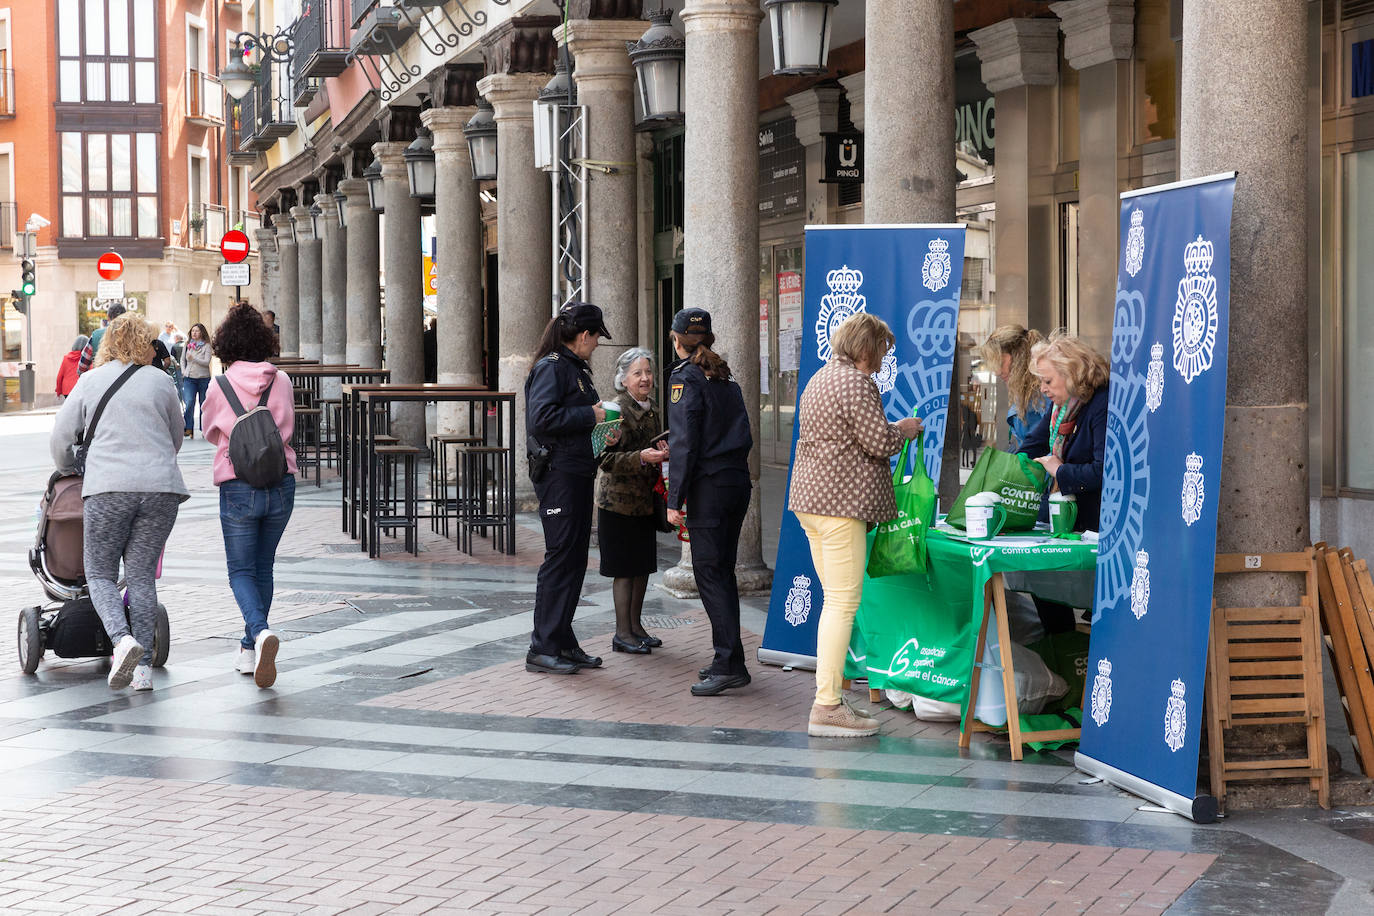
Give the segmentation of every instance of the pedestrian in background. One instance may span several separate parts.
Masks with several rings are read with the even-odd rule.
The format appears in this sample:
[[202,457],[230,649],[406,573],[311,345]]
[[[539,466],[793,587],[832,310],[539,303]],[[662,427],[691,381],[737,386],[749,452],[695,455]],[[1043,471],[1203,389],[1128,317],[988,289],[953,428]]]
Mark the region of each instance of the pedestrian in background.
[[[108,326],[95,367],[84,376],[58,412],[49,444],[57,469],[64,474],[80,473],[74,451],[106,393],[113,391],[87,448],[82,487],[85,574],[92,602],[114,647],[108,682],[112,689],[152,690],[151,668],[157,603],[156,578],[159,559],[177,516],[180,503],[190,497],[176,461],[180,443],[180,407],[174,387],[162,370],[151,368],[155,329],[136,314],[119,316]],[[128,601],[128,619],[125,615],[125,597],[118,588],[121,560]]]
[[79,363],[78,371],[83,374],[93,368],[99,349],[102,338],[106,333],[110,324],[127,311],[126,307],[121,303],[116,303],[108,308],[105,323],[91,334],[88,342],[82,352]]
[[525,387],[527,432],[530,474],[539,502],[539,514],[547,547],[537,575],[533,628],[525,670],[538,673],[573,674],[585,667],[600,667],[602,660],[583,651],[571,627],[587,569],[595,480],[598,465],[590,436],[596,424],[606,420],[587,361],[603,337],[611,339],[597,305],[570,301],[546,324]]
[[184,437],[194,438],[195,405],[198,399],[201,407],[201,428],[204,433],[204,407],[211,376],[210,366],[212,355],[208,331],[202,323],[195,323],[190,330],[190,339],[185,343],[180,362],[182,375],[181,394],[184,407]]
[[981,359],[1007,387],[1009,400],[1006,416],[1009,429],[1009,451],[1016,452],[1047,411],[1047,402],[1040,389],[1040,381],[1032,364],[1032,348],[1044,340],[1040,333],[1015,324],[998,327],[978,350]]
[[65,354],[57,374],[55,390],[57,395],[65,397],[69,394],[80,376],[79,362],[83,351],[90,339],[84,335],[77,335],[69,352]]
[[893,424],[886,419],[879,390],[872,377],[896,339],[886,323],[869,313],[857,313],[840,325],[829,339],[834,356],[810,379],[799,400],[798,435],[788,501],[808,539],[813,561],[822,585],[823,599],[817,634],[815,699],[807,722],[810,737],[864,737],[878,733],[878,719],[850,705],[841,690],[845,660],[864,581],[868,530],[897,516],[889,459],[922,429],[919,419],[905,418]]
[[[275,683],[279,638],[268,626],[274,587],[275,553],[293,512],[297,469],[296,456],[290,444],[294,426],[293,392],[289,377],[267,361],[273,350],[273,332],[250,306],[235,306],[217,328],[212,343],[213,352],[226,367],[217,384],[209,389],[202,410],[203,435],[216,449],[213,465],[213,481],[219,488],[220,521],[225,544],[229,583],[245,624],[235,667],[241,674],[253,674],[256,685],[264,689]],[[283,443],[286,466],[284,476],[272,486],[256,487],[238,478],[229,454],[230,436],[238,417],[223,388],[229,385],[245,412],[260,404],[268,409]]]
[[750,683],[740,633],[739,595],[735,571],[739,539],[751,492],[748,458],[753,442],[743,397],[726,361],[711,349],[716,344],[708,311],[688,307],[675,315],[670,336],[680,361],[670,376],[668,409],[672,454],[667,501],[669,523],[680,525],[688,515],[694,577],[712,628],[714,655],[711,664],[699,672],[701,680],[690,688],[694,696],[713,696]]
[[659,437],[665,427],[652,397],[655,372],[651,350],[637,347],[624,351],[618,359],[614,384],[621,420],[619,440],[602,453],[596,502],[601,576],[612,578],[617,630],[611,641],[613,651],[647,655],[663,641],[645,632],[641,618],[649,577],[657,568],[654,490],[661,477],[661,463],[669,458],[667,443]]
[[276,319],[276,313],[271,310],[266,310],[261,313],[261,317],[264,322],[271,330],[273,334],[273,339],[271,357],[280,357],[280,329]]

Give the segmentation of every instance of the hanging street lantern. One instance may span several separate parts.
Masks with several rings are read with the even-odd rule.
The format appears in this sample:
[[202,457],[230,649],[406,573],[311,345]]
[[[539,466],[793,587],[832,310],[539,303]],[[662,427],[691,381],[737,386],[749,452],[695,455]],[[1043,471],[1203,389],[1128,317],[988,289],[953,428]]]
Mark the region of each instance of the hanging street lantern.
[[384,213],[384,198],[382,172],[382,167],[379,160],[375,159],[363,172],[363,177],[367,182],[370,208],[374,213]]
[[557,151],[561,136],[564,119],[561,109],[570,102],[572,84],[563,55],[556,56],[555,74],[540,92],[538,98],[533,102],[534,114],[534,140],[535,168],[546,171],[557,171],[559,157]]
[[233,50],[230,54],[231,60],[219,73],[219,79],[224,88],[233,99],[241,101],[256,84],[259,78],[247,66],[243,61],[243,55],[236,40]]
[[416,137],[402,153],[406,165],[411,198],[434,200],[436,183],[436,164],[431,130],[421,125],[416,132]]
[[346,212],[347,196],[340,190],[336,189],[332,195],[337,211],[337,221],[339,229],[346,229]]
[[312,232],[315,239],[318,240],[322,239],[322,221],[323,211],[317,202],[312,202],[308,212],[310,216]]
[[473,179],[477,181],[486,181],[495,180],[497,176],[497,126],[492,105],[481,97],[477,97],[477,113],[464,127],[464,133],[469,147]]
[[685,39],[681,31],[672,25],[673,10],[661,9],[648,15],[652,25],[637,42],[626,42],[628,53],[636,74],[637,89],[643,115],[643,122],[658,123],[680,122],[683,118],[683,91],[685,60]]
[[774,75],[818,75],[826,72],[834,8],[840,0],[765,0],[764,7],[768,12],[774,57]]

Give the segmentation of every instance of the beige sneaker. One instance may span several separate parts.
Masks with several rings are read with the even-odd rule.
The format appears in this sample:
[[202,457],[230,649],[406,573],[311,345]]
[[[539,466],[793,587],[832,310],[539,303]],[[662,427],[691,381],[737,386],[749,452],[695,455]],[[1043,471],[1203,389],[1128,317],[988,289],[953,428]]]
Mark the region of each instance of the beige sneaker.
[[833,706],[813,704],[808,723],[808,735],[812,737],[845,738],[856,738],[873,736],[878,733],[880,727],[877,719],[854,710],[846,701]]

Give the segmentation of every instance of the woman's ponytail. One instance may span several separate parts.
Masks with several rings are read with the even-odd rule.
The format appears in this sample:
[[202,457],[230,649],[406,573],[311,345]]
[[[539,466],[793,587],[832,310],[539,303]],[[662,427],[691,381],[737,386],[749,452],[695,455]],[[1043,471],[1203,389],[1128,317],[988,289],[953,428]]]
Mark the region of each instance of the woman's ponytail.
[[728,380],[732,377],[730,368],[724,359],[711,349],[715,342],[714,334],[709,332],[703,333],[677,333],[676,338],[688,355],[686,359],[699,367],[709,380]]

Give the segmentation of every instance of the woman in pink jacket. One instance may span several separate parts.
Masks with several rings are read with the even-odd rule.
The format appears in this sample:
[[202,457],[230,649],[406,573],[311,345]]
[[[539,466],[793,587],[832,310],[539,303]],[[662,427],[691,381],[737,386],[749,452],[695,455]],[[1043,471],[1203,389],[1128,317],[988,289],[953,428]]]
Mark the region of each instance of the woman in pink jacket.
[[213,481],[220,489],[220,514],[230,585],[244,620],[245,629],[235,668],[242,674],[252,674],[258,687],[270,687],[275,681],[279,639],[267,626],[272,597],[275,554],[293,510],[297,469],[296,456],[290,445],[294,426],[293,393],[289,377],[267,361],[274,349],[274,334],[254,308],[242,304],[234,306],[216,331],[212,343],[214,353],[227,368],[224,375],[244,409],[251,410],[268,391],[266,405],[283,440],[287,473],[277,484],[257,488],[237,478],[228,453],[230,434],[238,417],[218,384],[210,387],[202,406],[202,426],[205,439],[216,448],[213,466]]

